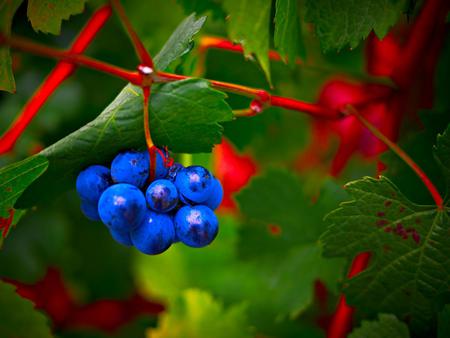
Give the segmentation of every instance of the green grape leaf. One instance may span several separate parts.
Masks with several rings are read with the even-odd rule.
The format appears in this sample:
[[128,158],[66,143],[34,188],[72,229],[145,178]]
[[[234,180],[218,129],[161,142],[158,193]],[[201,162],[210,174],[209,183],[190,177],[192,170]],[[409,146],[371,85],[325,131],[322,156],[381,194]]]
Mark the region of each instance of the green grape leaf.
[[[77,174],[86,166],[97,163],[107,164],[120,150],[143,147],[145,143],[143,127],[142,106],[143,102],[140,88],[128,84],[116,98],[96,119],[42,151],[41,155],[45,156],[50,163],[48,172],[29,189],[23,198],[28,201],[23,203],[29,207],[39,201],[39,192],[45,191],[47,196],[51,196],[73,187]],[[159,147],[167,146],[171,151],[184,153],[193,152],[210,152],[214,144],[220,143],[223,129],[219,122],[231,120],[232,116],[231,110],[224,100],[226,95],[209,87],[208,81],[197,79],[191,79],[164,84],[154,89],[151,99],[150,125],[154,142]]]
[[386,314],[380,314],[377,321],[362,321],[361,327],[355,328],[347,338],[376,338],[380,337],[387,338],[410,338],[409,331],[407,325],[397,319],[394,315]]
[[[0,90],[7,91],[13,93],[16,89],[14,77],[12,69],[12,62],[10,54],[10,48],[5,46],[0,46]],[[0,3],[0,33],[8,36],[11,32],[11,26],[13,17],[17,9],[23,1],[21,0],[16,0],[10,1],[6,0],[2,0]]]
[[188,14],[195,12],[199,14],[211,11],[213,18],[224,18],[225,14],[221,5],[220,0],[177,0],[178,3],[183,7],[185,12]]
[[433,312],[432,300],[442,296],[449,286],[450,274],[450,262],[446,259],[450,254],[450,238],[448,234],[450,227],[449,217],[446,211],[438,211],[435,206],[423,206],[412,203],[386,178],[377,179],[367,177],[347,184],[347,192],[355,199],[342,204],[340,208],[326,216],[329,226],[321,239],[324,245],[324,254],[329,257],[346,257],[350,259],[360,252],[369,251],[373,254],[372,263],[368,269],[346,282],[344,286],[348,301],[369,312],[390,312],[395,314],[401,319],[408,319],[414,329],[418,332],[432,328]]
[[228,33],[231,39],[236,42],[242,44],[246,56],[248,57],[254,54],[259,62],[269,82],[271,82],[270,67],[268,54],[269,50],[269,25],[271,5],[271,1],[259,0],[224,0],[224,7],[230,16],[228,23]]
[[305,56],[303,41],[301,34],[301,28],[298,16],[297,1],[295,0],[276,0],[275,24],[274,43],[280,54],[284,56],[286,61],[295,66],[295,61],[298,54]]
[[450,336],[450,304],[446,304],[441,312],[439,313],[438,318],[438,326],[437,337],[440,338],[445,338]]
[[[266,174],[253,178],[248,185],[236,196],[241,212],[249,222],[248,226],[242,229],[242,240],[241,251],[245,256],[250,258],[255,255],[259,256],[263,254],[257,248],[266,247],[265,252],[271,255],[276,251],[281,255],[298,245],[312,243],[316,241],[327,225],[323,222],[323,215],[337,206],[339,202],[344,201],[347,195],[337,184],[330,180],[324,182],[317,201],[313,201],[313,194],[307,194],[304,188],[306,184],[295,175],[285,170],[270,169]],[[278,226],[281,232],[277,235],[271,235],[269,225]]]
[[[325,224],[322,219],[325,212],[334,209],[345,197],[345,193],[332,181],[325,182],[317,201],[313,204],[313,198],[305,192],[304,183],[298,177],[284,170],[269,170],[265,175],[253,178],[249,185],[236,196],[245,223],[242,228],[239,244],[239,249],[242,256],[247,259],[259,269],[259,274],[268,287],[268,292],[273,303],[272,307],[279,314],[287,314],[294,317],[307,308],[313,300],[313,285],[315,280],[319,279],[326,283],[332,290],[336,290],[336,281],[343,271],[343,260],[327,260],[322,257],[320,248],[317,244],[317,240],[325,228]],[[269,230],[272,225],[278,227],[278,232],[272,234]]]
[[204,16],[196,20],[195,13],[189,16],[180,23],[161,50],[154,58],[155,65],[160,70],[164,70],[175,60],[181,57],[190,51],[192,47],[192,40],[194,35],[197,34],[205,23],[206,17]]
[[386,35],[390,27],[396,23],[402,13],[404,6],[404,0],[346,0],[342,1],[326,0],[307,0],[305,4],[306,8],[306,12],[305,21],[314,23],[319,40],[324,51],[329,51],[333,49],[339,50],[348,46],[351,48],[357,47],[361,40],[366,38],[372,30],[381,39]]
[[28,0],[27,14],[33,28],[36,32],[41,31],[45,33],[50,33],[56,35],[60,35],[62,20],[68,20],[73,15],[78,14],[83,12],[86,0]]
[[169,305],[169,310],[161,316],[159,327],[148,331],[147,338],[182,338],[186,337],[195,338],[211,337],[222,338],[248,338],[252,337],[247,321],[246,312],[246,306],[243,304],[233,305],[226,308],[220,302],[215,299],[207,292],[195,289],[186,289],[181,296],[173,300]]
[[53,337],[49,326],[47,320],[44,315],[34,309],[34,304],[30,301],[22,298],[15,292],[15,286],[0,281],[0,337],[29,338],[49,338]]
[[8,218],[9,212],[13,208],[16,201],[27,187],[47,170],[48,164],[48,160],[43,156],[38,155],[30,157],[18,162],[11,164],[0,169],[0,189],[1,193],[0,206],[0,218]]

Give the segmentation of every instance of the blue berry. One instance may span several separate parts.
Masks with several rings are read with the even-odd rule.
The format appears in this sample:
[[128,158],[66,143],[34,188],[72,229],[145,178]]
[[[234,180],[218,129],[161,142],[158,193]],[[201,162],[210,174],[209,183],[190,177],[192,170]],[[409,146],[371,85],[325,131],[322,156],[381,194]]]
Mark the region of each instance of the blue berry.
[[76,189],[81,199],[89,202],[97,203],[102,193],[111,185],[111,181],[110,170],[104,166],[98,165],[92,165],[79,173],[76,182]]
[[208,170],[203,167],[199,166],[191,166],[186,168],[179,171],[176,177],[175,183],[181,195],[190,200],[197,203],[201,203],[207,199],[211,193],[212,189],[212,176]]
[[177,189],[174,184],[170,181],[165,179],[159,179],[152,182],[148,188],[146,192],[146,199],[149,207],[155,211],[160,212],[167,212],[175,208],[178,203],[178,193]]
[[113,239],[120,244],[124,245],[125,246],[132,246],[131,236],[129,231],[122,231],[110,229],[110,233]]
[[103,223],[114,230],[125,231],[133,229],[141,223],[147,209],[144,195],[139,189],[134,186],[129,184],[121,183],[112,186],[105,190],[99,200],[98,209],[100,217]]
[[149,156],[147,152],[140,152],[131,150],[119,153],[114,159],[111,164],[111,175],[114,182],[119,183],[126,183],[131,184],[139,188],[143,187],[148,179],[149,175]]
[[89,219],[93,221],[99,221],[100,219],[100,215],[99,217],[97,206],[97,202],[93,202],[81,199],[81,210],[84,215]]
[[184,167],[182,164],[175,162],[173,165],[168,168],[168,173],[166,178],[172,181],[175,181],[177,175],[180,170],[184,169]]
[[180,209],[175,216],[175,232],[180,241],[189,246],[197,248],[203,247],[211,243],[218,233],[218,220],[213,211],[207,207],[202,205],[198,205],[196,206],[185,206]]
[[188,205],[196,205],[197,203],[192,201],[188,199],[184,196],[181,194],[179,194],[179,199],[183,204]]
[[211,210],[214,210],[218,208],[222,201],[223,197],[223,190],[222,186],[220,182],[217,178],[213,178],[212,191],[210,195],[206,201],[201,204],[208,206]]
[[173,241],[175,234],[174,226],[171,217],[165,214],[161,214],[151,211],[147,211],[141,225],[131,232],[131,238],[134,245],[138,250],[146,254],[153,255],[160,254],[169,248]]

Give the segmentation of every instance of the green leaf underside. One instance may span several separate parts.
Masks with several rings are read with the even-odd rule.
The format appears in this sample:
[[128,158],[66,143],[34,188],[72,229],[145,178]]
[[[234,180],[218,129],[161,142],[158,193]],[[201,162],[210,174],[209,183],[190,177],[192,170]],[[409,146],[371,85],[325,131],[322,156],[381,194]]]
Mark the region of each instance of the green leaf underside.
[[334,49],[339,50],[348,46],[351,48],[357,47],[361,40],[365,39],[369,34],[373,30],[380,39],[386,35],[390,27],[396,23],[402,13],[404,6],[404,0],[346,0],[342,1],[326,0],[306,0],[306,21],[311,22],[315,24],[316,32],[324,51],[329,51]]
[[195,13],[189,16],[181,22],[159,53],[154,58],[154,63],[159,70],[164,70],[174,61],[190,51],[193,36],[199,32],[206,20],[205,16],[195,19]]
[[[145,140],[143,128],[142,106],[143,102],[140,88],[128,85],[104,111],[94,120],[41,152],[50,162],[49,171],[24,194],[23,199],[24,206],[29,207],[38,201],[39,191],[46,191],[46,195],[52,196],[72,187],[79,171],[91,164],[108,164],[119,151],[126,149],[135,149],[145,146]],[[219,122],[231,120],[232,116],[231,110],[224,100],[226,95],[210,88],[207,81],[198,79],[191,79],[165,84],[154,88],[151,101],[150,125],[153,139],[156,145],[160,147],[166,146],[173,152],[210,152],[214,144],[220,143],[221,135],[223,129]]]
[[[10,54],[10,47],[0,47],[0,90],[7,91],[13,93],[16,89],[14,77],[12,69],[12,62]],[[0,31],[2,34],[9,35],[11,31],[11,26],[13,17],[17,9],[21,5],[22,0],[0,0]]]
[[377,338],[381,337],[386,338],[410,338],[409,331],[407,325],[397,319],[394,315],[386,314],[379,314],[378,320],[374,321],[363,321],[360,327],[354,329],[348,338]]
[[0,281],[0,337],[10,338],[49,338],[53,337],[47,322],[47,320],[43,314],[34,309],[34,304],[30,301],[20,297],[15,290],[15,286]]
[[[321,258],[321,250],[317,243],[317,239],[324,228],[323,216],[324,210],[331,210],[343,200],[345,195],[339,187],[330,181],[326,182],[316,203],[312,203],[312,198],[307,196],[304,191],[303,184],[297,177],[287,171],[277,170],[270,170],[263,176],[254,178],[246,188],[236,196],[242,214],[246,220],[241,232],[239,246],[240,254],[258,267],[262,279],[266,282],[274,310],[278,313],[294,317],[307,308],[313,300],[313,284],[318,278],[326,283],[331,290],[336,290],[335,281],[343,271],[342,261]],[[280,227],[281,234],[273,236],[268,229],[268,225],[276,225]]]
[[48,166],[48,160],[43,156],[38,155],[36,156],[30,157],[22,161],[14,163],[0,169],[0,217],[5,218],[9,217],[9,212],[13,207],[16,201],[27,187],[41,175],[45,172]]
[[186,289],[183,294],[170,302],[169,308],[170,310],[161,316],[159,327],[149,331],[148,337],[157,338],[185,338],[183,337],[198,338],[209,337],[224,338],[232,337],[239,338],[248,338],[252,336],[249,331],[245,311],[245,305],[236,305],[226,308],[219,302],[212,297],[209,293],[195,289]]
[[46,33],[50,33],[56,35],[60,35],[62,20],[67,20],[73,15],[78,14],[83,12],[86,0],[28,0],[27,14],[33,28],[36,32],[40,31]]
[[224,0],[224,7],[230,16],[228,23],[228,33],[231,39],[236,42],[242,44],[246,56],[254,54],[257,58],[269,82],[271,81],[269,60],[268,56],[269,48],[269,25],[271,5],[271,1],[261,0]]
[[418,332],[426,332],[434,328],[433,318],[434,312],[433,301],[443,296],[449,287],[450,273],[450,238],[448,234],[450,227],[447,211],[439,211],[433,206],[422,206],[414,204],[404,197],[392,183],[384,177],[377,179],[366,177],[347,184],[347,192],[355,199],[341,204],[340,208],[327,215],[326,220],[330,225],[321,239],[324,245],[324,255],[331,257],[346,257],[350,259],[360,252],[369,251],[373,254],[369,268],[345,283],[344,288],[350,304],[354,304],[370,312],[388,312],[396,314],[400,319],[409,321],[413,329]]
[[300,31],[300,25],[298,16],[297,1],[295,0],[277,0],[276,3],[275,24],[274,43],[280,54],[284,56],[291,65],[295,65],[295,60],[298,54],[304,54],[304,48],[302,38]]

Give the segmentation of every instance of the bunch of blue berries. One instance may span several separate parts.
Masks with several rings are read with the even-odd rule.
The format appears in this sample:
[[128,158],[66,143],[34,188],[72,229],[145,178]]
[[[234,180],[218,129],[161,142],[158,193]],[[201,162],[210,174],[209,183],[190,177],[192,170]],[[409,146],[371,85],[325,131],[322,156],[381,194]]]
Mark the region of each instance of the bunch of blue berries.
[[[218,219],[213,211],[222,203],[223,189],[218,179],[202,166],[194,166],[184,167],[178,163],[169,164],[167,153],[159,150],[156,153],[156,165],[151,166],[149,153],[130,150],[119,153],[111,163],[111,169],[101,165],[92,165],[79,173],[76,183],[76,188],[81,200],[81,210],[86,217],[95,221],[101,220],[108,228],[114,240],[126,246],[134,246],[143,253],[153,255],[162,253],[174,243],[180,241],[188,246],[197,248],[206,246],[212,242],[218,233]],[[149,182],[150,170],[154,170],[154,180]]]

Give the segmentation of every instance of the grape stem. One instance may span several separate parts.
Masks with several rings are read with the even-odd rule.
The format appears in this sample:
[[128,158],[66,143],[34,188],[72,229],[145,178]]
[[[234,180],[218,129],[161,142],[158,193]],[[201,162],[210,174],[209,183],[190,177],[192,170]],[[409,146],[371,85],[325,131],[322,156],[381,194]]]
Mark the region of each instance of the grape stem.
[[364,117],[351,105],[347,105],[344,112],[345,114],[354,116],[363,125],[376,137],[386,145],[410,167],[424,184],[431,195],[434,201],[439,210],[444,210],[444,204],[443,199],[435,186],[425,173],[403,149],[393,142],[388,138],[378,129],[372,124]]
[[[63,82],[71,75],[76,68],[75,64],[62,61],[60,61],[44,81],[31,98],[26,104],[21,112],[8,129],[0,138],[0,154],[6,153],[12,150],[17,140],[47,100],[59,86]],[[112,14],[111,6],[107,5],[100,8],[94,13],[73,43],[70,52],[74,54],[83,53]]]

